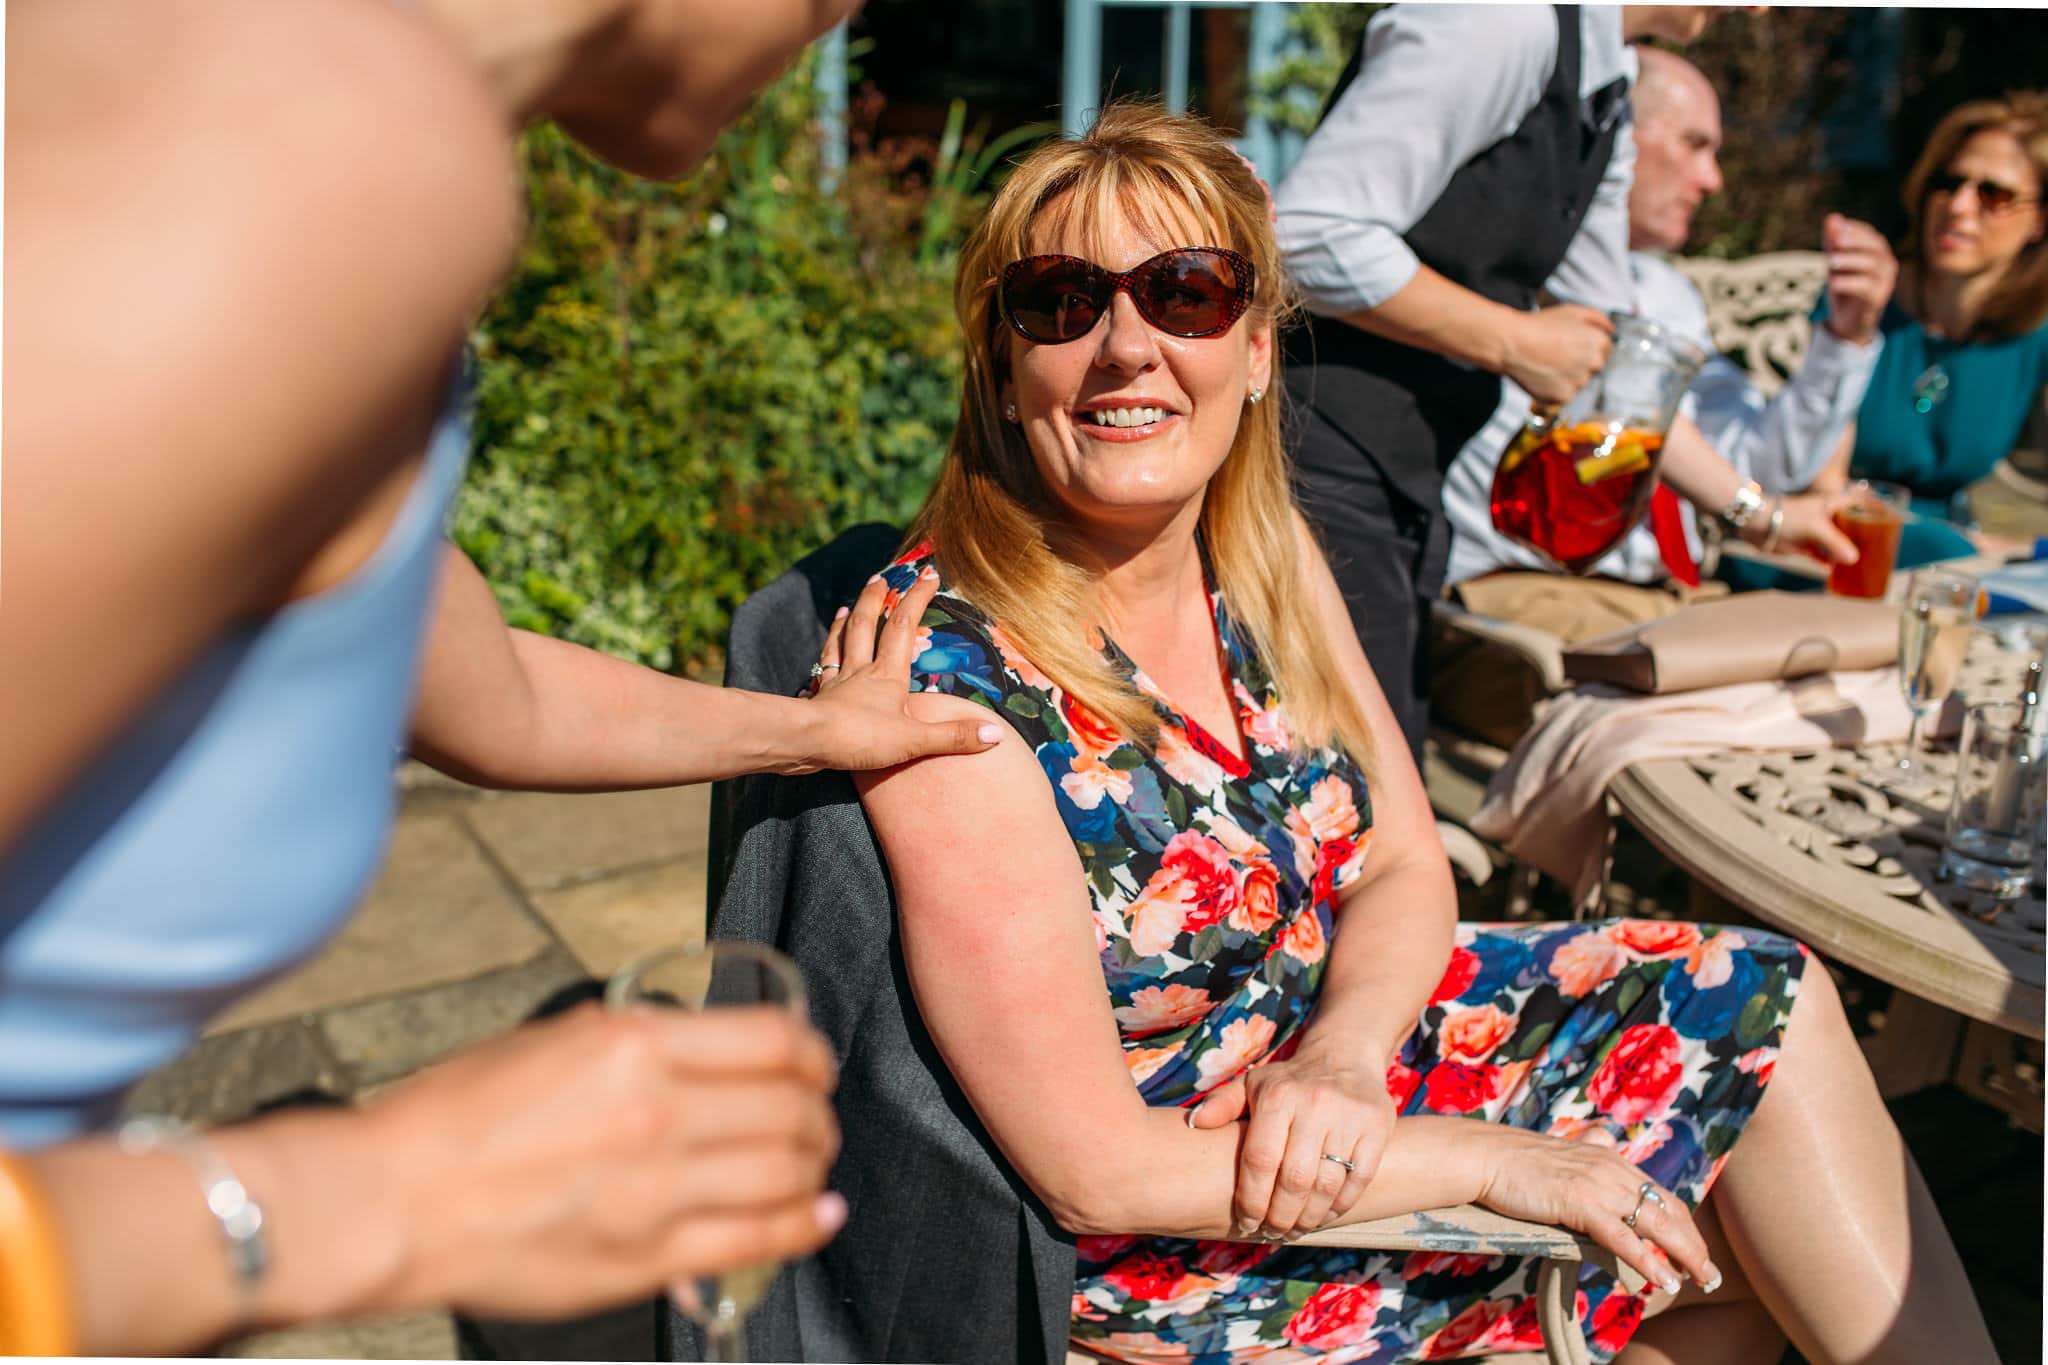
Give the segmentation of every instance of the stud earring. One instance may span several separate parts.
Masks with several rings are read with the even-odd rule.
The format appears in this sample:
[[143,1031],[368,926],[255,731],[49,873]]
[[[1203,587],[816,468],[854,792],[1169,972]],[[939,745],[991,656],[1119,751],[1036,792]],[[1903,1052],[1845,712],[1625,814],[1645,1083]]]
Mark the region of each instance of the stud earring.
[[1264,388],[1254,387],[1248,394],[1248,400],[1250,404],[1255,406],[1262,400],[1264,393]]
[[1005,405],[1004,412],[1004,419],[1011,424],[1016,424],[1019,419],[1018,407],[1014,402],[1010,402]]

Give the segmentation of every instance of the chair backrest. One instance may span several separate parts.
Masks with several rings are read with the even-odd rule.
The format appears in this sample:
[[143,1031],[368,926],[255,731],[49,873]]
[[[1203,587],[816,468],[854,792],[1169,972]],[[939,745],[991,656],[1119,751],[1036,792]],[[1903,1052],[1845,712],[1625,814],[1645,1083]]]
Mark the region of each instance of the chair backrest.
[[1811,336],[1810,314],[1826,283],[1825,257],[1819,252],[1791,251],[1762,254],[1736,260],[1684,257],[1673,261],[1703,295],[1714,347],[1744,367],[1757,387],[1767,395],[1775,393],[1802,362]]
[[[714,787],[708,896],[711,936],[767,943],[790,955],[805,975],[814,1021],[839,1059],[842,1149],[831,1180],[852,1208],[848,1226],[821,1252],[781,1273],[746,1327],[749,1355],[770,1360],[1013,1360],[1057,1365],[1063,1353],[1075,1265],[1073,1244],[1003,1159],[943,1063],[916,1010],[900,951],[889,877],[851,781],[843,773],[822,772],[795,779],[755,774]],[[726,685],[787,696],[804,686],[834,612],[895,554],[895,528],[870,524],[847,532],[753,595],[736,611],[728,645]],[[663,1358],[695,1359],[696,1330],[671,1308],[663,1318]]]

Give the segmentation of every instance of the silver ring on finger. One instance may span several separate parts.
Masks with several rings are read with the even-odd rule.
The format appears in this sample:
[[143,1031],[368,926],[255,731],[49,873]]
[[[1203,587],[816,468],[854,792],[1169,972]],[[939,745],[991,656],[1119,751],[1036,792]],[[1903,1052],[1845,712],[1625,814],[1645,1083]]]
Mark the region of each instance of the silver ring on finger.
[[1348,1173],[1356,1171],[1356,1162],[1331,1153],[1327,1152],[1321,1155],[1324,1160],[1333,1162],[1343,1168]]
[[1621,1220],[1632,1232],[1636,1229],[1638,1218],[1646,1202],[1660,1208],[1665,1206],[1665,1200],[1655,1186],[1654,1182],[1646,1180],[1639,1186],[1635,1203],[1629,1214]]
[[817,666],[820,672],[838,670],[842,667],[839,663],[826,663]]
[[821,677],[825,670],[825,666],[818,663],[813,663],[810,669],[809,674],[810,678],[815,680]]

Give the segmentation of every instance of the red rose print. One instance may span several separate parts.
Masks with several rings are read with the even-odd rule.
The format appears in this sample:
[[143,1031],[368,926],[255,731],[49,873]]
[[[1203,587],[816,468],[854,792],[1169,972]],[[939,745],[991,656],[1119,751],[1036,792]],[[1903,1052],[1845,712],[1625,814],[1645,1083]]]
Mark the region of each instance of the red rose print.
[[1698,926],[1688,922],[1623,919],[1616,922],[1608,931],[1609,938],[1640,957],[1664,957],[1686,952],[1701,942]]
[[1421,1074],[1397,1060],[1389,1064],[1386,1075],[1386,1086],[1397,1110],[1404,1110],[1421,1079]]
[[1642,1320],[1642,1301],[1617,1289],[1610,1293],[1593,1312],[1588,1327],[1588,1335],[1593,1344],[1605,1352],[1619,1351],[1628,1341]]
[[1061,693],[1059,700],[1060,711],[1077,751],[1084,754],[1105,755],[1119,748],[1123,742],[1121,735],[1112,727],[1067,694]]
[[1104,1280],[1129,1298],[1154,1302],[1174,1298],[1178,1286],[1188,1275],[1183,1262],[1177,1257],[1160,1258],[1147,1253],[1141,1253],[1103,1275]]
[[1442,1359],[1456,1355],[1477,1342],[1486,1332],[1499,1310],[1496,1305],[1482,1299],[1474,1302],[1426,1341],[1421,1355],[1422,1359]]
[[1323,960],[1326,953],[1328,941],[1317,910],[1308,907],[1298,914],[1282,936],[1281,945],[1286,953],[1306,965],[1312,965]]
[[1111,1262],[1139,1244],[1142,1239],[1132,1234],[1117,1234],[1113,1235],[1084,1235],[1076,1239],[1077,1251],[1081,1258],[1100,1264]]
[[1207,834],[1188,831],[1174,835],[1161,855],[1161,868],[1178,875],[1182,883],[1181,898],[1189,907],[1181,928],[1184,933],[1194,934],[1224,919],[1238,907],[1240,894],[1237,880],[1227,849]]
[[1356,843],[1348,838],[1334,838],[1320,843],[1317,853],[1317,868],[1312,890],[1311,903],[1319,905],[1325,903],[1333,897],[1336,872],[1350,861],[1356,850]]
[[1456,1276],[1467,1276],[1480,1273],[1495,1264],[1495,1257],[1482,1254],[1456,1254],[1443,1252],[1419,1251],[1408,1254],[1400,1273],[1405,1281],[1425,1275],[1446,1274]]
[[1195,1263],[1195,1268],[1204,1274],[1219,1277],[1240,1274],[1256,1265],[1270,1255],[1274,1249],[1271,1245],[1256,1243],[1211,1242],[1203,1244],[1203,1248]]
[[1250,866],[1245,877],[1238,908],[1230,916],[1230,926],[1245,932],[1261,935],[1278,920],[1277,872],[1270,863],[1260,862]]
[[1371,1281],[1357,1284],[1326,1283],[1318,1287],[1293,1315],[1282,1330],[1290,1342],[1305,1349],[1330,1350],[1360,1342],[1370,1333],[1381,1296],[1379,1284]]
[[1513,1035],[1516,1021],[1513,1016],[1489,1003],[1481,1006],[1453,1011],[1443,1021],[1439,1030],[1439,1051],[1449,1061],[1484,1062]]
[[1484,1346],[1490,1351],[1537,1351],[1543,1349],[1544,1345],[1535,1299],[1526,1298],[1518,1301],[1513,1309],[1495,1320],[1485,1335]]
[[1447,968],[1428,1003],[1434,1004],[1460,996],[1475,980],[1481,964],[1477,954],[1462,946],[1454,946]]
[[1587,1087],[1589,1097],[1597,1108],[1624,1125],[1635,1125],[1664,1110],[1676,1095],[1684,1078],[1677,1033],[1670,1027],[1660,1024],[1641,1024],[1626,1029]]
[[1465,1114],[1479,1109],[1499,1094],[1499,1071],[1495,1066],[1442,1062],[1429,1072],[1424,1086],[1424,1107],[1436,1113]]

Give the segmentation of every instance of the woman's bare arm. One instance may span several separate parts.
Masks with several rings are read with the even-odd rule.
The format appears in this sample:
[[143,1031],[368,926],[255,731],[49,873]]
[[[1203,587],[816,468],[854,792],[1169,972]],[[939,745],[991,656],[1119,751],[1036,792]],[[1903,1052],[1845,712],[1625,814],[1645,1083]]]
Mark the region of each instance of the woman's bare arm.
[[[852,668],[821,697],[805,700],[690,682],[575,644],[508,627],[485,580],[459,548],[443,548],[441,582],[425,645],[421,684],[413,715],[412,752],[443,771],[481,785],[536,790],[612,790],[693,783],[749,772],[802,773],[825,767],[859,769],[892,765],[926,753],[980,751],[1003,729],[988,717],[929,725],[906,714],[911,638],[937,580],[914,586],[884,632],[900,637],[877,665]],[[882,598],[878,586],[864,593],[862,617],[871,636]]]
[[[1055,809],[1049,784],[1027,744],[1012,731],[987,754],[930,759],[858,781],[896,886],[906,960],[917,1004],[945,1060],[1008,1159],[1069,1230],[1216,1237],[1237,1235],[1233,1208],[1242,1124],[1190,1131],[1179,1111],[1145,1106],[1125,1066],[1100,964],[1095,927],[1079,859]],[[1404,1120],[1387,1146],[1379,1177],[1349,1219],[1373,1217],[1473,1198],[1482,1177],[1478,1162],[1445,1158],[1471,1125],[1458,1119]],[[912,712],[934,719],[987,715],[982,709],[958,698],[918,694]]]

